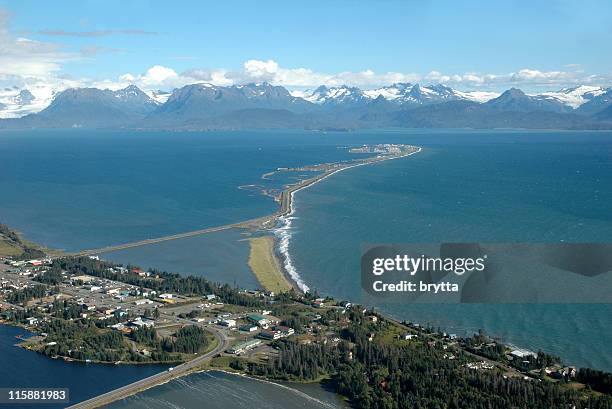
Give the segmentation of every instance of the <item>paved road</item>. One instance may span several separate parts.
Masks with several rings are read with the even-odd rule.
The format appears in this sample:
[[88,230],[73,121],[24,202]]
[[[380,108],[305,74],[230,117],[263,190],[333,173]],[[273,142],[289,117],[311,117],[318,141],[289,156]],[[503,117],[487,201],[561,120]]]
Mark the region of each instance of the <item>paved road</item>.
[[269,215],[240,222],[182,233],[128,243],[87,250],[60,255],[63,256],[87,256],[111,252],[136,247],[173,240],[197,236],[227,230],[233,228],[243,228],[251,226],[270,227],[270,222],[274,221],[279,217],[285,216],[291,212],[291,204],[293,197],[293,193],[316,183],[338,172],[358,166],[367,165],[394,159],[402,158],[420,152],[421,148],[417,150],[406,154],[378,157],[373,158],[359,162],[338,164],[329,164],[330,167],[322,173],[289,186],[281,192],[279,199],[279,207],[277,211]]
[[225,350],[227,348],[228,340],[225,334],[214,328],[206,327],[207,330],[213,333],[218,342],[217,347],[213,350],[190,361],[177,366],[171,371],[165,371],[122,387],[71,406],[67,409],[87,409],[96,408],[124,398],[151,387],[161,384],[185,374],[198,367],[203,363]]

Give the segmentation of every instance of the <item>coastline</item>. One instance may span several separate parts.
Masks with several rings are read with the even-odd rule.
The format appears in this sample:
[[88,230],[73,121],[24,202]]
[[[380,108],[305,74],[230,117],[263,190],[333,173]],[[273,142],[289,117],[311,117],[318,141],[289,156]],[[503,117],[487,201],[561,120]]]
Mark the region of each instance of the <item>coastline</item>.
[[274,229],[275,246],[282,259],[280,264],[283,268],[283,272],[292,283],[303,292],[307,292],[311,289],[303,280],[293,263],[289,249],[291,234],[291,223],[295,216],[295,194],[322,181],[335,174],[345,170],[361,166],[375,164],[381,162],[408,157],[422,151],[422,147],[415,147],[416,150],[402,155],[380,158],[377,160],[368,161],[344,166],[325,172],[312,178],[294,185],[290,186],[280,194],[281,207],[276,218],[276,224],[282,224]]

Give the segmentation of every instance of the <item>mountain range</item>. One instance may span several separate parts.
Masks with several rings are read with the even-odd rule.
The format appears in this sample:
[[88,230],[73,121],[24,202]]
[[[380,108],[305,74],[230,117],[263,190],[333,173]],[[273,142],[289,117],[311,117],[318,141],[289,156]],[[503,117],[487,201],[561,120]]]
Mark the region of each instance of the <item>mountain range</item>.
[[0,116],[4,112],[10,113],[0,120],[0,129],[65,128],[71,127],[194,130],[268,128],[339,129],[344,130],[381,127],[440,128],[612,129],[612,88],[581,86],[533,95],[527,94],[514,87],[500,94],[480,91],[470,92],[459,91],[441,84],[427,85],[400,83],[371,90],[348,86],[331,87],[321,86],[310,91],[289,91],[285,88],[266,83],[225,86],[199,83],[184,86],[169,93],[161,91],[145,92],[134,85],[115,91],[92,88],[74,88],[55,93],[46,107],[27,89],[9,91],[13,94],[0,95]]

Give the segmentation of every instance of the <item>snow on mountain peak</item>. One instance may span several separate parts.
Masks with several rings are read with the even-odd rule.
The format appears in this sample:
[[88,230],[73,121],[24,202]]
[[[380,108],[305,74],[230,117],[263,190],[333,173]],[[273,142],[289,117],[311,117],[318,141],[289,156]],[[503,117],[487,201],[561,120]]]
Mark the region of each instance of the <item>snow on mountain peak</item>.
[[556,100],[575,109],[579,107],[593,98],[606,92],[606,89],[596,86],[581,85],[576,87],[566,88],[553,92],[545,92],[538,95],[548,99]]

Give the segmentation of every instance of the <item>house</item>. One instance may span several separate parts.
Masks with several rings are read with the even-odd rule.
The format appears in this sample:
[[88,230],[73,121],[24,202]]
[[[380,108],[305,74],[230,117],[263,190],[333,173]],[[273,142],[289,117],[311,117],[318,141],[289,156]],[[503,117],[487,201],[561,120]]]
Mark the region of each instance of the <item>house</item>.
[[257,331],[258,327],[255,325],[250,324],[246,324],[239,327],[240,332],[241,331],[248,332],[253,332]]
[[216,295],[214,294],[209,294],[205,296],[208,301],[211,301],[215,299],[216,299]]
[[296,331],[292,328],[285,326],[276,326],[275,325],[274,330],[279,331],[281,332],[281,336],[284,337],[286,337],[294,334],[295,332]]
[[134,301],[134,304],[138,306],[138,305],[151,304],[154,302],[148,299],[144,298],[145,299],[139,299]]
[[166,299],[171,299],[173,298],[173,294],[167,293],[163,293],[165,294],[161,294],[160,293],[159,298]]
[[230,328],[232,328],[236,326],[236,320],[232,319],[223,319],[222,321],[221,319],[220,325]]
[[103,307],[98,309],[98,312],[105,315],[111,315],[114,313],[115,309],[108,307]]
[[407,340],[411,340],[419,337],[415,334],[405,334],[401,336],[402,339]]
[[30,318],[26,318],[26,323],[29,325],[34,325],[38,323],[38,319],[34,317],[28,317]]
[[269,340],[276,340],[281,338],[283,334],[279,331],[271,330],[262,330],[258,335],[258,337]]

